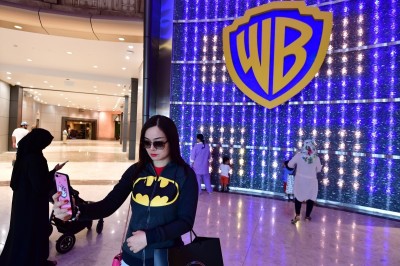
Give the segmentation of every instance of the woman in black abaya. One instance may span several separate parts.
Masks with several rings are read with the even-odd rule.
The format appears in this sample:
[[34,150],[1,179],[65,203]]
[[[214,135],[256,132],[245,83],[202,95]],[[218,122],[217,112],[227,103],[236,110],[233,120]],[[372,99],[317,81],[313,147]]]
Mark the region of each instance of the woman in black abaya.
[[5,266],[17,265],[32,266],[41,266],[56,265],[56,262],[47,260],[49,255],[49,242],[48,237],[49,215],[49,192],[55,188],[54,177],[54,173],[64,166],[57,164],[53,171],[49,171],[47,161],[43,155],[42,150],[46,148],[51,143],[53,136],[46,129],[36,128],[26,135],[19,143],[19,147],[17,153],[17,158],[13,170],[10,185],[13,191],[10,226],[6,242],[0,258],[0,265]]

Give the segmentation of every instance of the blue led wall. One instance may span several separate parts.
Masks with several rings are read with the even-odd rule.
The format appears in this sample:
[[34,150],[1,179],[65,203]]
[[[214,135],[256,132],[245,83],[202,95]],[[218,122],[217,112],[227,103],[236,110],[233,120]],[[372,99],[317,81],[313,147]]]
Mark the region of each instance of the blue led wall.
[[291,157],[305,139],[315,138],[323,166],[323,170],[319,177],[319,200],[356,209],[366,209],[390,215],[400,212],[400,108],[399,52],[400,36],[400,1],[390,0],[306,1],[307,5],[317,5],[321,10],[333,12],[334,24],[330,49],[320,72],[304,90],[285,104],[270,110],[256,104],[242,93],[232,82],[225,67],[222,46],[222,29],[248,9],[272,1],[204,0],[175,0],[171,86],[171,116],[177,124],[181,139],[183,157],[188,161],[196,133],[203,133],[213,146],[213,177],[217,176],[218,161],[222,154],[230,155],[234,166],[230,186],[274,193],[283,193],[281,162]]

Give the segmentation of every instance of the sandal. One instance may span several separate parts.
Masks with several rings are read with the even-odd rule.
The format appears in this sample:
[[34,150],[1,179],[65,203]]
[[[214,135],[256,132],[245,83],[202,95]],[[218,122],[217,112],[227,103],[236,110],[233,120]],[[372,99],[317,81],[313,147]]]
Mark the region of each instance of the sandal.
[[291,221],[292,224],[296,224],[300,219],[300,217],[296,215]]

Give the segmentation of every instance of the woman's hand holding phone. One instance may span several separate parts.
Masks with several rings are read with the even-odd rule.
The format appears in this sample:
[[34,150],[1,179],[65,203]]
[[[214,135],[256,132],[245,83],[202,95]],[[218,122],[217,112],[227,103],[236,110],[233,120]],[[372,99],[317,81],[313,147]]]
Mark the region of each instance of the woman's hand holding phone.
[[62,208],[60,207],[69,202],[63,201],[59,201],[59,197],[61,196],[61,192],[56,192],[52,197],[54,202],[53,207],[53,213],[55,217],[61,220],[66,221],[70,220],[72,217],[72,215],[67,212],[71,210],[69,210],[65,208]]

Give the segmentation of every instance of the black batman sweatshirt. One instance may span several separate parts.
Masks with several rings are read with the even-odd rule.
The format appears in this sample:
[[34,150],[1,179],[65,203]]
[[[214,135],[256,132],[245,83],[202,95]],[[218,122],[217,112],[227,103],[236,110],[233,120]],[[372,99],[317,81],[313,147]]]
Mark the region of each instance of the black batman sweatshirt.
[[123,249],[123,259],[128,265],[131,257],[148,259],[154,257],[154,248],[163,248],[182,245],[181,235],[190,231],[193,226],[197,207],[198,195],[198,185],[194,171],[189,166],[185,167],[173,163],[169,163],[163,170],[158,178],[155,172],[154,167],[150,164],[133,179],[136,163],[127,169],[118,183],[114,187],[112,191],[101,201],[89,204],[79,205],[81,213],[80,219],[88,219],[92,220],[107,217],[116,211],[123,203],[129,195],[131,199],[132,215],[127,230],[126,238],[132,236],[132,232],[139,230],[146,231],[147,245],[144,250],[137,253],[132,253],[124,240]]

